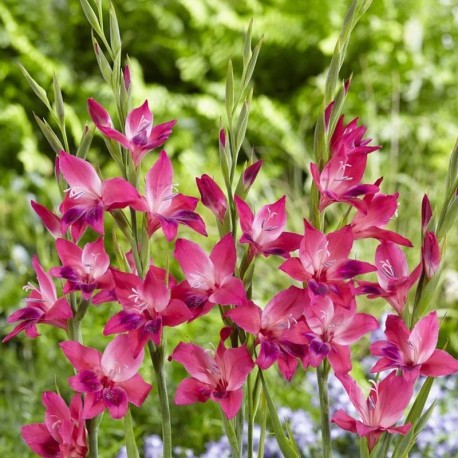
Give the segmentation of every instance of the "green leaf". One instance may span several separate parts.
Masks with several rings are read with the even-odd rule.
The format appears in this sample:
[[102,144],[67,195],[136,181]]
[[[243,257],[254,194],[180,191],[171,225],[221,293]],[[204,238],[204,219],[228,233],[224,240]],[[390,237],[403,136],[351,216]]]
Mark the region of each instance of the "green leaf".
[[110,5],[110,10],[109,14],[110,20],[110,42],[112,51],[116,55],[121,49],[122,44],[121,39],[119,27],[116,12],[112,2]]
[[251,19],[244,39],[243,61],[243,68],[246,68],[249,61],[252,55],[251,44],[252,39],[252,35],[253,19]]
[[233,160],[236,161],[238,153],[239,152],[244,139],[245,138],[248,121],[249,113],[249,108],[248,103],[249,102],[245,101],[242,107],[235,131],[236,145],[235,144],[234,156]]
[[232,113],[234,105],[234,81],[232,61],[230,59],[228,63],[226,82],[226,92],[225,97],[226,107],[226,111],[229,125],[233,124],[232,123],[232,119],[233,115]]
[[112,70],[110,65],[99,45],[93,34],[92,33],[92,37],[95,55],[102,75],[105,81],[111,86],[112,80]]
[[259,55],[263,40],[263,38],[261,38],[261,39],[258,43],[254,49],[251,57],[246,68],[244,68],[244,77],[242,81],[242,93],[247,88],[251,80],[257,61]]
[[369,458],[370,456],[367,441],[366,437],[360,437],[360,458]]
[[423,410],[426,403],[432,386],[434,381],[434,377],[428,377],[423,384],[412,406],[406,419],[406,423],[411,422],[415,422],[420,416]]
[[54,98],[55,104],[56,114],[60,127],[63,128],[65,124],[65,113],[64,104],[60,87],[58,80],[54,72],[53,75],[53,82]]
[[30,86],[34,92],[38,97],[46,106],[48,108],[51,113],[52,109],[45,90],[34,80],[24,67],[20,64],[18,64],[20,69],[27,81]]
[[57,154],[64,149],[59,139],[52,129],[46,121],[41,119],[36,115],[34,113],[34,117],[43,134],[52,148]]
[[103,33],[100,26],[97,16],[87,0],[80,0],[81,5],[84,13],[89,23],[94,30],[100,35]]
[[124,429],[126,441],[127,458],[139,458],[139,454],[136,443],[133,429],[133,425],[131,415],[130,408],[128,408],[126,416],[124,418]]

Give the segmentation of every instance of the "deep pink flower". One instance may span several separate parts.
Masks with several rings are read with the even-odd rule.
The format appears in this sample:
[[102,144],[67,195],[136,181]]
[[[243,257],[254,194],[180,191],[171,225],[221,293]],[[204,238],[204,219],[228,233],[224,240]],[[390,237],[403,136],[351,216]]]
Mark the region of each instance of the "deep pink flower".
[[425,194],[422,200],[421,217],[422,229],[422,233],[425,233],[429,223],[432,217],[432,209],[428,196]]
[[235,202],[237,209],[243,234],[240,240],[241,243],[248,243],[250,246],[250,254],[252,257],[262,253],[265,256],[274,255],[278,255],[288,259],[290,252],[295,250],[299,247],[300,239],[300,235],[284,231],[286,224],[286,209],[285,207],[286,197],[284,196],[275,203],[263,206],[255,215],[244,201],[235,195]]
[[6,342],[23,330],[29,338],[34,338],[39,336],[36,325],[40,323],[47,324],[62,328],[67,330],[67,322],[73,315],[70,306],[64,297],[58,299],[55,286],[50,275],[44,271],[38,259],[35,255],[32,260],[32,264],[36,273],[38,282],[38,288],[29,283],[24,289],[31,291],[26,301],[27,306],[12,313],[7,320],[8,323],[20,322],[2,341]]
[[161,227],[167,240],[171,241],[177,236],[178,224],[183,224],[190,227],[199,233],[206,236],[205,224],[200,216],[194,212],[198,202],[197,198],[185,196],[174,191],[173,178],[173,171],[172,164],[165,151],[161,151],[159,158],[149,171],[146,177],[146,199],[143,200],[143,206],[141,210],[147,212],[147,226],[148,234],[151,235]]
[[411,331],[406,326],[402,319],[394,315],[389,315],[386,322],[386,329],[385,333],[387,340],[374,342],[370,349],[373,355],[381,357],[370,371],[374,373],[390,369],[401,369],[405,377],[415,379],[420,375],[435,377],[449,375],[458,371],[458,361],[443,350],[436,349],[439,331],[439,325],[436,312],[433,312],[419,320]]
[[59,169],[69,185],[64,199],[59,209],[62,214],[61,229],[63,234],[71,226],[73,240],[79,240],[88,226],[100,234],[104,234],[104,212],[129,206],[138,210],[141,208],[141,197],[136,189],[128,182],[121,178],[115,178],[102,181],[92,165],[85,160],[61,151],[57,159]]
[[243,195],[246,195],[253,184],[260,170],[263,163],[262,160],[258,160],[246,168],[243,172],[242,177],[243,191]]
[[223,222],[226,214],[227,204],[227,200],[225,195],[221,189],[212,178],[205,174],[200,178],[196,178],[196,182],[201,196],[201,203],[209,209],[221,223]]
[[304,333],[306,340],[309,345],[308,357],[304,362],[305,366],[309,365],[316,367],[327,357],[336,374],[348,373],[352,368],[350,352],[350,345],[356,342],[365,334],[378,328],[378,321],[373,316],[363,313],[356,313],[356,302],[352,301],[347,307],[335,305],[328,296],[312,296],[311,302],[305,307],[304,314],[308,330]]
[[305,220],[305,233],[300,243],[299,252],[299,258],[291,258],[285,261],[279,268],[295,280],[303,282],[307,282],[312,279],[321,284],[327,284],[346,279],[350,279],[358,275],[377,270],[374,266],[365,262],[349,259],[350,252],[353,244],[353,238],[352,231],[350,226],[346,226],[339,230],[326,235],[312,226],[309,222]]
[[[243,283],[240,279],[234,276],[234,272],[236,263],[236,252],[235,243],[231,234],[226,234],[214,247],[208,256],[198,244],[184,239],[178,239],[175,246],[174,255],[181,267],[186,277],[186,281],[190,288],[195,289],[198,294],[206,298],[211,304],[232,305],[240,305],[246,302],[246,295]],[[185,298],[183,300],[187,302]]]
[[223,342],[221,341],[214,356],[200,347],[193,344],[180,342],[169,358],[181,363],[192,377],[181,380],[175,395],[175,404],[180,405],[192,404],[196,402],[205,402],[210,399],[218,403],[228,419],[234,418],[241,406],[243,397],[242,387],[248,375],[253,368],[254,364],[245,346],[236,348],[226,349]]
[[345,127],[342,116],[339,120],[332,137],[330,147],[332,156],[321,172],[317,164],[311,163],[310,167],[313,180],[321,195],[320,210],[324,210],[327,206],[334,202],[345,202],[365,212],[365,203],[357,196],[378,192],[378,186],[360,183],[365,171],[368,153],[378,150],[380,146],[369,146],[371,139],[362,139],[367,129],[363,126],[357,126],[357,119],[353,120]]
[[24,440],[34,453],[44,458],[85,458],[88,452],[87,441],[87,435],[84,421],[82,417],[82,404],[81,395],[74,395],[69,408],[61,396],[53,392],[44,392],[42,396],[42,402],[46,408],[45,423],[32,424],[26,425],[21,428],[21,434]]
[[377,267],[377,271],[378,283],[358,281],[360,286],[357,291],[360,294],[368,294],[368,298],[382,297],[386,299],[399,315],[401,315],[406,302],[408,293],[420,276],[422,268],[420,263],[409,276],[407,261],[405,256],[401,249],[393,242],[383,240],[376,250],[375,262]]
[[[139,107],[135,108],[128,114],[125,125],[125,134],[114,129],[111,118],[106,110],[93,99],[88,99],[88,105],[89,113],[96,126],[103,134],[119,143],[131,152],[135,168],[139,165],[146,153],[163,145],[172,133],[172,129],[177,120],[173,120],[153,127],[153,117],[148,105],[148,101],[146,101]],[[125,83],[130,85],[130,72]]]
[[[50,270],[50,274],[58,278],[63,278],[67,280],[63,290],[66,293],[80,290],[84,300],[91,300],[95,304],[103,302],[103,297],[114,287],[112,275],[109,269],[110,261],[104,247],[103,240],[101,238],[94,242],[88,243],[82,249],[75,244],[64,239],[58,239],[56,242],[56,248],[63,267],[55,267]],[[93,292],[97,289],[104,290],[92,298]]]
[[83,419],[93,419],[107,408],[111,417],[117,419],[124,417],[127,411],[129,401],[138,407],[143,404],[151,389],[151,385],[145,382],[138,372],[144,357],[143,349],[134,359],[128,335],[119,335],[108,344],[103,354],[92,348],[84,346],[75,341],[68,341],[60,343],[61,348],[66,356],[77,371],[76,375],[69,378],[69,383],[73,390],[82,393],[86,393],[83,411]]
[[122,272],[112,269],[114,279],[116,287],[115,292],[117,299],[124,309],[112,317],[106,324],[104,330],[104,335],[127,332],[132,345],[134,359],[149,341],[153,341],[158,347],[161,343],[162,330],[163,326],[176,326],[192,318],[192,314],[187,307],[185,303],[177,299],[171,299],[170,287],[174,283],[168,279],[164,270],[151,265],[144,280],[133,274]]
[[[393,231],[388,230],[384,228],[395,214],[398,206],[398,193],[387,195],[380,192],[367,194],[363,200],[366,207],[364,211],[358,209],[350,225],[355,239],[374,238],[380,240],[387,240],[402,245],[411,247],[412,245],[410,241],[399,234]],[[374,183],[376,187],[381,183],[381,179]]]
[[275,295],[263,310],[252,302],[228,311],[226,315],[244,330],[256,336],[257,340],[261,347],[256,363],[263,370],[267,369],[277,361],[280,371],[287,380],[291,379],[298,367],[298,359],[302,360],[306,356],[307,346],[302,334],[303,330],[299,321],[303,315],[305,306],[309,301],[308,295],[304,290],[291,286],[291,287]]
[[383,431],[393,434],[398,433],[404,435],[411,429],[411,423],[400,426],[394,426],[401,417],[413,395],[414,383],[405,379],[401,376],[397,376],[395,370],[380,382],[373,384],[369,395],[366,401],[361,390],[354,380],[348,374],[340,375],[336,374],[348,394],[351,401],[360,415],[361,420],[356,420],[342,410],[338,410],[334,415],[331,421],[343,429],[357,434],[361,437],[366,437],[368,442],[369,450],[373,449]]

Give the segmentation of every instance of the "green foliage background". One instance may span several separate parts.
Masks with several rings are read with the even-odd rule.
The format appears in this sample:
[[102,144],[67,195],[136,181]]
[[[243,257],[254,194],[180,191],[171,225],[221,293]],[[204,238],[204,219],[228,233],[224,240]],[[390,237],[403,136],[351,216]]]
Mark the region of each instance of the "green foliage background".
[[[148,98],[157,122],[179,119],[172,137],[166,146],[173,158],[181,191],[197,195],[193,177],[206,173],[218,177],[217,135],[224,108],[224,83],[228,59],[233,59],[235,69],[240,68],[243,34],[250,19],[254,17],[254,40],[265,37],[254,79],[256,89],[244,151],[266,161],[251,200],[258,207],[287,193],[290,213],[306,216],[314,123],[321,103],[325,74],[348,2],[345,0],[129,0],[115,2],[125,49],[130,59],[136,103]],[[353,77],[345,111],[349,119],[358,115],[370,134],[384,149],[370,157],[367,182],[384,175],[384,192],[400,192],[399,216],[391,226],[418,243],[420,204],[422,195],[427,191],[434,205],[439,205],[447,168],[447,159],[457,135],[458,103],[458,0],[376,0],[354,32],[341,77]],[[60,198],[52,179],[54,154],[37,128],[32,112],[41,117],[48,115],[25,81],[17,65],[20,61],[40,84],[51,93],[53,71],[57,74],[64,94],[71,146],[78,144],[85,123],[89,122],[85,101],[92,96],[105,106],[111,106],[110,93],[100,76],[92,50],[89,27],[77,0],[4,0],[0,4],[0,262],[0,334],[7,334],[6,316],[19,306],[24,295],[20,286],[33,279],[29,258],[38,251],[43,264],[49,268],[56,261],[50,239],[30,210],[30,198],[55,206]],[[64,336],[47,328],[37,343],[21,336],[0,347],[0,457],[30,456],[18,436],[21,424],[43,420],[39,393],[57,387],[68,395],[65,380],[72,370],[56,349],[55,341]],[[174,421],[182,444],[199,450],[208,438],[220,436],[220,421],[215,409],[198,405],[179,409]],[[448,338],[451,351],[458,352],[456,294],[453,300],[441,294],[432,306],[448,314],[442,338]],[[157,401],[153,396],[144,410],[134,413],[138,436],[159,431]],[[117,448],[114,440],[123,438],[122,425],[104,417],[103,457],[115,456]],[[203,337],[210,323],[203,320],[171,337],[171,346],[182,337],[207,345],[215,338]],[[261,272],[267,279],[256,294],[264,300],[284,281],[273,268]],[[299,408],[307,405],[306,394],[301,402],[278,380],[278,402]],[[103,167],[109,168],[108,157],[97,137],[90,154]],[[458,253],[457,230],[452,231],[447,243],[448,253]],[[109,310],[96,309],[94,323],[100,330]],[[171,394],[183,371],[174,365],[171,369]],[[456,257],[448,256],[447,269],[458,270]],[[290,229],[301,231],[301,219],[290,220]],[[101,339],[87,335],[87,343],[102,347]],[[410,264],[419,261],[414,254]]]

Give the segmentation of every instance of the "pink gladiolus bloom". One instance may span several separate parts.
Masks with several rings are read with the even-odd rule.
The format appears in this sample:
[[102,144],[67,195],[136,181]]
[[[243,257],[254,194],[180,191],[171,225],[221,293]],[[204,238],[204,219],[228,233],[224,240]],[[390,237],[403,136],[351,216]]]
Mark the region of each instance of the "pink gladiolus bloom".
[[34,338],[39,336],[36,325],[40,323],[47,324],[62,328],[67,330],[67,320],[73,316],[70,306],[65,298],[58,299],[55,286],[50,275],[44,271],[38,259],[35,255],[32,260],[32,264],[36,273],[39,287],[38,288],[30,284],[23,289],[32,291],[26,300],[27,306],[12,313],[7,320],[8,323],[20,322],[2,341],[6,342],[23,330],[29,338]]
[[32,424],[26,425],[21,428],[21,434],[24,440],[34,453],[44,458],[85,458],[88,452],[87,441],[87,435],[84,421],[82,417],[82,401],[80,395],[74,395],[69,408],[61,396],[53,392],[44,392],[42,396],[42,402],[46,408],[45,423]]
[[304,290],[291,286],[291,287],[275,295],[263,310],[251,302],[231,310],[225,314],[243,329],[256,336],[257,340],[261,347],[256,363],[263,370],[267,369],[277,361],[281,373],[287,380],[291,380],[298,366],[298,359],[302,360],[306,356],[307,346],[303,337],[303,330],[299,321],[303,314],[305,305],[310,302],[308,296]]
[[57,215],[52,212],[46,207],[32,200],[31,205],[36,214],[39,216],[47,230],[52,234],[54,238],[59,238],[64,236],[64,235],[61,229],[61,219]]
[[[380,192],[367,194],[363,200],[366,206],[364,211],[358,209],[351,223],[352,232],[355,239],[374,238],[380,240],[387,240],[402,245],[412,247],[411,242],[396,232],[384,229],[384,228],[395,214],[398,206],[398,193],[387,195]],[[381,182],[381,178],[373,185],[378,186]]]
[[64,234],[70,225],[72,228],[72,238],[79,241],[88,225],[99,234],[104,234],[104,212],[129,206],[139,210],[141,205],[141,197],[135,188],[123,178],[115,178],[102,181],[92,165],[85,160],[61,151],[57,160],[60,171],[69,185],[60,208],[62,214],[61,229]]
[[377,269],[378,283],[359,281],[360,288],[356,291],[360,294],[368,294],[368,298],[384,297],[396,311],[400,316],[406,303],[408,293],[420,276],[422,267],[420,263],[409,276],[407,261],[405,256],[401,249],[392,242],[383,240],[377,249],[375,258]]
[[201,196],[201,201],[204,206],[211,210],[211,211],[220,222],[223,222],[226,214],[227,204],[227,200],[225,195],[221,189],[212,178],[205,174],[200,178],[196,178],[196,182]]
[[386,329],[385,333],[388,340],[374,342],[370,349],[372,354],[381,358],[372,368],[371,372],[378,372],[390,369],[402,369],[405,378],[415,380],[420,375],[435,377],[449,375],[458,371],[458,361],[443,350],[436,349],[439,331],[439,325],[436,312],[432,312],[418,321],[411,332],[406,326],[402,319],[394,315],[389,315],[386,322]]
[[111,417],[117,420],[125,416],[129,402],[139,407],[143,404],[150,391],[152,386],[144,381],[138,372],[144,357],[143,349],[135,359],[131,350],[131,346],[127,335],[119,335],[108,344],[103,354],[92,348],[84,346],[75,341],[68,341],[60,343],[61,348],[66,356],[77,371],[76,375],[69,378],[69,383],[73,390],[82,393],[86,393],[83,411],[83,419],[93,419],[107,408]]
[[243,397],[242,387],[250,371],[254,368],[254,364],[245,346],[230,349],[226,349],[223,342],[221,341],[214,356],[200,347],[193,344],[180,342],[169,358],[182,364],[191,376],[181,381],[175,395],[175,405],[186,405],[198,402],[205,402],[210,399],[218,403],[228,419],[234,418],[241,406]]
[[226,234],[215,246],[209,256],[204,252],[200,246],[193,242],[183,239],[178,239],[175,246],[174,255],[181,267],[185,275],[187,283],[191,288],[196,289],[199,293],[204,295],[211,304],[232,305],[240,305],[246,302],[246,295],[243,283],[240,279],[234,276],[236,260],[236,250],[234,241],[231,234]]
[[127,332],[131,341],[134,359],[149,341],[153,341],[158,347],[161,343],[162,330],[163,326],[176,326],[192,318],[192,314],[187,307],[185,303],[177,299],[171,299],[170,286],[174,283],[169,280],[169,285],[166,285],[166,271],[151,265],[144,280],[133,274],[112,270],[113,275],[116,286],[115,292],[117,299],[122,304],[123,310],[112,317],[106,324],[104,330],[104,335]]
[[[148,101],[145,101],[141,106],[134,109],[128,114],[125,125],[125,135],[113,128],[113,124],[111,118],[106,110],[93,99],[88,99],[88,105],[89,113],[96,126],[103,134],[119,143],[131,152],[135,168],[139,165],[146,153],[163,145],[172,133],[172,129],[177,120],[173,120],[153,127],[153,117],[148,105]],[[130,74],[126,82],[130,83]]]
[[88,243],[82,249],[75,244],[64,239],[58,239],[56,242],[56,248],[63,267],[55,267],[50,270],[50,274],[58,278],[63,278],[67,280],[63,290],[66,293],[80,290],[84,300],[91,300],[94,290],[99,289],[105,290],[95,295],[92,301],[95,304],[103,302],[103,297],[107,294],[107,290],[113,289],[114,285],[112,275],[109,269],[110,261],[104,247],[103,241],[101,238],[94,242]]
[[378,322],[373,316],[363,313],[356,313],[356,304],[353,300],[348,307],[336,306],[328,296],[313,296],[311,301],[305,308],[304,314],[308,330],[304,333],[309,346],[308,357],[304,362],[305,366],[310,365],[316,368],[327,357],[336,374],[348,373],[352,367],[349,346],[358,340],[365,334],[378,328]]
[[413,394],[414,383],[399,376],[394,371],[378,384],[374,382],[367,400],[356,383],[348,374],[342,375],[336,374],[344,387],[360,416],[361,420],[356,420],[342,410],[338,410],[330,421],[335,423],[341,428],[367,438],[369,450],[373,449],[383,431],[393,434],[397,433],[404,435],[412,428],[410,423],[400,426],[395,426],[396,422],[400,419]]
[[313,180],[321,194],[320,207],[320,212],[333,202],[345,202],[365,212],[365,203],[357,198],[358,196],[377,192],[379,188],[375,185],[360,184],[362,178],[365,171],[368,153],[378,150],[380,146],[369,146],[371,139],[362,139],[367,129],[363,126],[357,126],[357,118],[344,127],[342,116],[339,120],[331,140],[331,158],[322,171],[320,172],[317,164],[312,163],[310,167]]
[[255,215],[244,201],[235,195],[235,202],[237,209],[243,234],[240,240],[241,243],[248,243],[250,246],[250,255],[253,257],[259,254],[263,254],[265,256],[278,255],[288,259],[290,252],[298,249],[301,238],[300,235],[284,231],[286,224],[286,209],[285,207],[286,197],[284,196],[275,203],[263,206]]
[[198,214],[194,212],[198,202],[196,198],[185,196],[174,191],[173,178],[173,171],[172,164],[165,151],[161,151],[159,158],[147,174],[146,179],[146,199],[143,200],[141,211],[147,212],[147,228],[150,236],[161,227],[167,240],[171,241],[177,236],[178,224],[183,224],[190,227],[197,232],[203,235],[207,235],[204,222]]
[[422,261],[423,269],[427,278],[430,279],[432,278],[439,268],[441,260],[441,252],[438,239],[435,233],[431,231],[425,232],[424,239],[422,249]]
[[299,258],[291,258],[285,261],[279,268],[294,279],[303,282],[307,282],[312,279],[321,284],[327,284],[346,279],[354,278],[357,275],[377,270],[374,266],[368,263],[350,259],[348,259],[353,243],[353,237],[351,227],[347,226],[339,230],[326,235],[312,226],[309,222],[305,220],[305,233],[301,241],[299,249]]

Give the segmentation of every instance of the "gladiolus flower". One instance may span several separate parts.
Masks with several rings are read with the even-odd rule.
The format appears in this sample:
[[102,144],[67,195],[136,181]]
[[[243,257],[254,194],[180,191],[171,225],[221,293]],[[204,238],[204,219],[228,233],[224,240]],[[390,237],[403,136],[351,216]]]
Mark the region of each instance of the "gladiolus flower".
[[[119,143],[131,152],[135,168],[139,165],[146,153],[163,145],[172,133],[172,129],[176,122],[176,119],[153,127],[153,116],[146,101],[139,107],[132,110],[127,116],[125,126],[125,134],[114,129],[111,118],[106,110],[93,99],[88,99],[88,105],[89,113],[96,126],[103,134]],[[130,83],[130,71],[126,77],[126,88]]]
[[286,209],[285,207],[286,197],[284,196],[275,203],[263,206],[255,215],[244,201],[235,195],[235,202],[240,220],[240,224],[243,232],[240,242],[249,244],[251,257],[261,254],[265,256],[274,255],[278,255],[288,259],[290,252],[296,250],[299,246],[301,237],[300,235],[284,231],[286,224]]
[[107,408],[111,417],[117,420],[125,416],[129,402],[139,407],[143,404],[152,387],[137,373],[144,359],[143,349],[135,359],[131,350],[128,335],[119,335],[109,343],[103,354],[92,348],[84,346],[75,341],[62,342],[60,346],[66,356],[77,371],[76,375],[69,378],[69,385],[77,392],[86,393],[83,411],[83,419],[93,419]]
[[200,347],[193,344],[180,342],[169,358],[182,364],[191,376],[180,382],[175,395],[175,404],[180,405],[192,404],[196,402],[205,402],[210,399],[218,403],[228,419],[232,419],[240,409],[243,397],[242,387],[254,366],[253,362],[245,346],[236,348],[226,349],[223,342],[221,341],[214,356]]
[[34,338],[39,336],[36,325],[40,323],[47,324],[66,329],[68,319],[72,318],[73,314],[69,304],[65,298],[58,299],[55,286],[50,275],[44,271],[38,259],[35,255],[31,261],[36,273],[39,287],[38,288],[30,284],[23,289],[32,291],[26,300],[27,306],[14,312],[7,320],[8,323],[20,322],[2,341],[6,342],[23,330],[29,338]]
[[433,312],[419,320],[411,331],[406,326],[404,322],[399,316],[389,315],[386,322],[386,329],[385,334],[388,340],[374,342],[370,349],[372,354],[381,358],[370,371],[374,373],[390,369],[401,369],[405,377],[415,379],[420,375],[435,377],[449,375],[458,371],[458,361],[443,350],[436,349],[439,331],[439,325],[436,312]]
[[422,261],[423,269],[427,278],[430,279],[432,278],[439,268],[441,260],[441,252],[438,239],[435,233],[431,231],[425,232],[424,239],[422,249]]
[[201,196],[201,203],[209,209],[221,223],[223,222],[226,214],[227,205],[227,201],[226,197],[221,189],[212,178],[205,174],[200,178],[196,178],[196,182]]
[[381,434],[385,431],[392,434],[398,433],[405,436],[411,427],[411,423],[400,426],[395,426],[396,422],[400,419],[413,394],[414,383],[399,376],[394,371],[379,383],[373,383],[369,396],[365,399],[363,393],[356,383],[348,374],[342,375],[336,374],[337,378],[341,381],[351,401],[360,415],[361,420],[356,420],[340,409],[334,415],[331,421],[343,429],[367,438],[369,450],[373,449]]
[[34,453],[44,458],[85,458],[88,452],[87,441],[87,434],[84,421],[82,417],[82,401],[80,395],[74,395],[69,408],[61,396],[53,392],[44,392],[42,396],[42,402],[46,408],[45,423],[31,424],[23,426],[21,430],[21,434],[24,440]]

